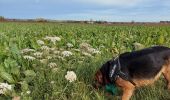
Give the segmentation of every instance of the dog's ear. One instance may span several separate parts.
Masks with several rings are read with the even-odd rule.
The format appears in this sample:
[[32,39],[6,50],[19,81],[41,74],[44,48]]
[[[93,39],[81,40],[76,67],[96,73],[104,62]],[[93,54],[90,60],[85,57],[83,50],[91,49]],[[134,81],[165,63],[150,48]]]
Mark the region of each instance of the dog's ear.
[[103,76],[101,71],[99,70],[98,70],[95,75],[95,78],[99,84],[103,84]]
[[112,65],[112,61],[110,60],[108,61],[102,65],[101,70],[100,68],[101,72],[105,75],[108,75],[108,73],[110,70],[110,66]]
[[95,74],[94,81],[96,82],[93,84],[93,88],[94,87],[97,89],[102,87],[103,83],[103,76],[101,71],[99,69]]
[[109,61],[108,61],[102,65],[102,66],[96,73],[94,78],[95,82],[93,85],[94,85],[94,87],[98,88],[103,86],[110,82],[109,79],[109,75],[108,77],[109,74],[110,66],[112,62],[111,60]]

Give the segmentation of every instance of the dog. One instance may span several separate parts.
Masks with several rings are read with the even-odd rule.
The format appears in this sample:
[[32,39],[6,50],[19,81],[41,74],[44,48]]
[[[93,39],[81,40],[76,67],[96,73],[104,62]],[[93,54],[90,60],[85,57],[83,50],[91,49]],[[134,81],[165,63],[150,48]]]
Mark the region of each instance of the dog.
[[121,88],[123,92],[123,95],[121,96],[121,100],[130,100],[130,99],[134,92],[135,88],[148,85],[153,83],[157,80],[158,80],[162,73],[167,82],[167,89],[170,89],[170,48],[162,46],[153,46],[155,47],[146,48],[141,50],[130,52],[126,52],[122,54],[121,54],[116,58],[114,58],[108,61],[104,64],[102,66],[95,74],[95,79],[94,77],[95,82],[96,83],[92,85],[97,89],[105,86],[108,84],[115,84]]

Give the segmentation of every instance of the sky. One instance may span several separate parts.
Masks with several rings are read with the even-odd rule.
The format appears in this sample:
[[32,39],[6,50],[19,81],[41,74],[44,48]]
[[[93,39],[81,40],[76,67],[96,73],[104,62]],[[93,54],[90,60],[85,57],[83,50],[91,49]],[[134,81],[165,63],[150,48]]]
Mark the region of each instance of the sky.
[[34,18],[42,18],[60,20],[91,20],[89,19],[96,20],[108,21],[117,22],[129,22],[133,21],[140,22],[156,22],[168,20],[170,21],[170,0],[0,0],[0,16],[3,16],[7,18],[31,19]]

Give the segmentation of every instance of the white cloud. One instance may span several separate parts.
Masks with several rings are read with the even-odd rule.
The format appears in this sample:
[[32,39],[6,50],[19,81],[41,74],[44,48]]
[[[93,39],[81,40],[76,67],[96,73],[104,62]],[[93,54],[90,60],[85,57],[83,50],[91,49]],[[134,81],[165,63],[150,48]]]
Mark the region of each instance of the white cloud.
[[125,6],[129,6],[134,5],[142,1],[142,2],[146,0],[71,0],[74,1],[82,3],[94,4],[94,5],[98,4],[96,5],[100,5],[103,6],[101,5],[106,6],[123,6],[121,5]]

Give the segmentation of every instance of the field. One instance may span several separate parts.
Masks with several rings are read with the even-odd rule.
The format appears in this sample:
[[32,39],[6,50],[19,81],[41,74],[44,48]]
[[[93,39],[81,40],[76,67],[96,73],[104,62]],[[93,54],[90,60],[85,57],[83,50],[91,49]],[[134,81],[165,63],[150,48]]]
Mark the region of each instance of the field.
[[[19,97],[23,100],[109,100],[113,99],[118,100],[121,93],[121,91],[115,96],[105,96],[105,90],[95,91],[92,86],[93,77],[96,70],[105,62],[113,57],[115,57],[124,52],[136,50],[143,48],[148,47],[155,45],[162,45],[170,47],[170,26],[163,26],[155,25],[157,26],[131,25],[126,26],[120,25],[111,25],[79,24],[53,23],[29,23],[5,22],[0,24],[0,83],[8,83],[10,88],[4,89],[0,88],[0,100],[9,100],[13,98],[17,99]],[[165,88],[165,81],[162,77],[161,79],[151,86],[143,87],[136,90],[134,96],[133,94],[132,100],[170,100],[170,93]],[[71,83],[65,76],[68,71],[73,71],[76,75],[75,80]]]

